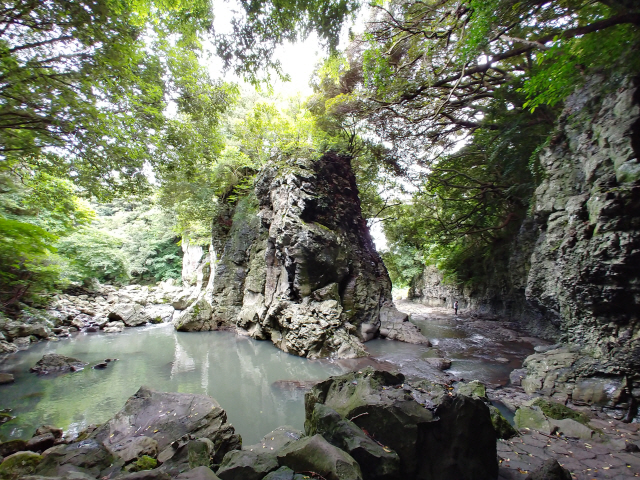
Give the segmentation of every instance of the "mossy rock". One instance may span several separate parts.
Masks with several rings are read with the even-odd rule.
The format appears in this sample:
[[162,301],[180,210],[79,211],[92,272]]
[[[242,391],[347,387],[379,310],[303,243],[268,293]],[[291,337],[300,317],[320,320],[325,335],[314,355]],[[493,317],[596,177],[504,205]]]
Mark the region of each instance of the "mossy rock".
[[40,455],[30,451],[22,451],[11,455],[5,458],[2,464],[0,464],[0,480],[14,480],[27,475],[33,474],[36,468],[44,458]]
[[504,439],[508,439],[519,435],[518,431],[513,427],[497,408],[491,405],[489,406],[491,417],[491,421],[495,429],[497,438]]
[[128,470],[132,472],[136,472],[141,471],[155,469],[158,465],[158,461],[154,458],[147,455],[143,455],[135,461]]
[[485,401],[489,400],[486,395],[486,388],[484,384],[476,380],[470,382],[466,383],[462,383],[458,384],[457,389],[457,393],[460,395],[464,395],[472,398],[476,398]]
[[541,398],[537,398],[531,405],[538,406],[547,417],[555,420],[572,419],[584,425],[588,426],[590,418],[583,413],[577,412],[568,407],[559,403]]

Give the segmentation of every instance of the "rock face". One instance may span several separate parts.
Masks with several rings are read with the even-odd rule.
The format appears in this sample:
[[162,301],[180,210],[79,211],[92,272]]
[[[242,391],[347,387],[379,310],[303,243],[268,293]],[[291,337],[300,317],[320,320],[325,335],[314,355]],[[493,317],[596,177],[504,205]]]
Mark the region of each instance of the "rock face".
[[552,362],[560,353],[552,351],[536,354],[527,364],[526,388],[582,402],[598,404],[607,408],[616,407],[620,414],[632,404],[631,397],[640,398],[640,321],[638,303],[640,299],[640,140],[640,92],[637,79],[608,79],[595,77],[568,98],[549,145],[538,157],[544,174],[532,200],[532,215],[525,220],[506,260],[495,260],[502,271],[474,290],[461,290],[443,284],[437,273],[428,269],[423,278],[414,285],[413,296],[428,304],[448,305],[458,298],[462,309],[505,315],[520,321],[520,326],[534,334],[562,342],[569,346],[560,363]]
[[[369,369],[332,378],[317,385],[305,397],[306,420],[304,429],[309,433],[316,431],[325,431],[329,439],[339,438],[341,429],[354,425],[381,446],[385,452],[394,452],[399,458],[400,475],[394,478],[439,480],[452,479],[495,479],[498,475],[498,466],[496,458],[496,436],[487,406],[480,400],[461,395],[452,394],[443,386],[423,381],[415,385],[406,383],[403,375]],[[393,463],[391,458],[379,458],[380,465],[386,465],[387,473],[393,478]],[[338,413],[338,419],[321,407],[316,409],[316,404],[322,404]],[[352,419],[347,424],[344,419]]]
[[356,183],[348,158],[333,154],[326,154],[317,160],[296,160],[270,166],[261,172],[256,184],[255,196],[242,199],[233,211],[223,211],[214,228],[214,246],[225,246],[215,273],[211,311],[200,305],[196,314],[182,317],[174,321],[178,330],[186,331],[236,328],[238,332],[259,339],[270,339],[277,347],[292,354],[313,358],[333,355],[345,358],[365,355],[362,343],[375,337],[379,333],[381,312],[395,321],[402,322],[407,317],[397,313],[391,299],[391,283],[385,267],[375,249],[361,212]]

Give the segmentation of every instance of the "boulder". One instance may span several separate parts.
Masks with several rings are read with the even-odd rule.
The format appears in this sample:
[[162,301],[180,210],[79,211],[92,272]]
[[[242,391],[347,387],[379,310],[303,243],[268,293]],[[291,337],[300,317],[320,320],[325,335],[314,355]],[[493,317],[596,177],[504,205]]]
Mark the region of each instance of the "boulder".
[[65,472],[76,471],[89,474],[95,477],[108,468],[116,461],[116,458],[100,443],[92,439],[88,439],[79,442],[51,447],[43,453],[44,460],[38,466],[35,473],[39,475],[50,476],[65,476]]
[[143,325],[149,322],[150,318],[146,315],[143,307],[137,303],[116,303],[111,309],[108,314],[109,321],[122,321],[127,327],[133,327]]
[[3,384],[13,383],[14,381],[15,380],[13,375],[12,374],[4,373],[0,373],[0,385]]
[[12,454],[21,451],[27,450],[26,445],[26,441],[19,439],[9,440],[10,441],[0,443],[0,457],[7,457]]
[[8,456],[4,459],[0,465],[0,478],[8,480],[18,479],[20,477],[34,473],[39,464],[43,461],[43,457],[35,452],[27,451],[21,451]]
[[427,346],[431,346],[430,341],[422,335],[419,328],[414,324],[410,322],[407,314],[398,311],[395,307],[389,306],[383,306],[380,311],[380,337],[392,340],[396,340],[414,344],[423,344]]
[[416,388],[405,382],[404,375],[368,369],[331,378],[316,385],[305,397],[306,425],[311,425],[316,403],[321,403],[330,407],[343,417],[349,419],[371,438],[397,453],[400,459],[400,470],[402,478],[413,479],[425,479],[494,480],[498,474],[498,465],[496,459],[496,435],[491,421],[489,409],[481,400],[451,393],[445,386],[423,382]]
[[152,470],[148,470],[116,476],[114,480],[172,480],[170,475],[163,471],[159,469]]
[[47,432],[39,435],[36,435],[27,441],[27,449],[31,451],[41,452],[53,446],[55,441],[55,438],[53,434],[49,432]]
[[35,433],[36,436],[41,435],[43,435],[49,433],[53,435],[56,439],[62,438],[63,434],[63,430],[59,428],[49,425],[43,425],[37,429]]
[[127,463],[145,455],[153,457],[156,457],[158,453],[158,442],[152,438],[145,436],[138,436],[136,437],[129,437],[122,441],[108,446],[108,449],[113,455],[118,457]]
[[241,441],[231,425],[227,423],[226,413],[214,399],[205,395],[158,392],[142,386],[135,395],[129,398],[121,411],[91,434],[91,437],[119,456],[117,445],[122,445],[141,434],[157,442],[158,458],[166,462],[180,449],[180,440],[184,437],[207,438],[214,443],[214,462],[219,463],[228,451],[239,448]]
[[276,454],[270,451],[265,451],[261,449],[261,451],[243,450],[235,450],[227,453],[216,473],[222,480],[261,480],[266,474],[277,469],[279,465]]
[[207,438],[200,438],[189,442],[187,447],[188,455],[188,462],[191,469],[202,466],[209,467],[211,463],[211,457],[214,452],[214,446],[211,440]]
[[552,419],[549,420],[552,430],[567,437],[577,438],[584,440],[591,440],[596,432],[591,428],[580,423],[572,419],[567,418],[567,419],[558,420]]
[[0,354],[8,354],[17,352],[19,350],[17,346],[4,340],[0,340]]
[[516,411],[514,420],[516,428],[521,430],[525,429],[538,431],[550,435],[553,429],[547,418],[539,407],[532,407],[522,406]]
[[551,458],[547,460],[537,469],[529,474],[524,480],[572,480],[571,473],[560,465],[556,459]]
[[514,428],[502,414],[499,409],[492,405],[489,405],[490,412],[491,416],[491,420],[495,430],[497,438],[502,439],[509,439],[515,436],[519,435],[518,431]]
[[71,371],[75,371],[83,369],[88,363],[75,358],[65,356],[56,354],[46,354],[37,362],[35,366],[31,368],[32,372],[40,374],[57,373]]
[[183,473],[181,473],[174,478],[177,480],[220,480],[218,476],[209,468],[204,466],[200,466]]
[[443,371],[451,368],[452,362],[448,359],[440,357],[434,357],[430,358],[424,358],[423,360],[433,367],[437,369]]
[[166,323],[171,322],[175,309],[170,305],[163,304],[157,305],[147,305],[144,310],[144,314],[148,317],[150,322],[155,324],[160,323]]
[[107,323],[106,323],[103,329],[104,333],[119,333],[123,331],[125,327],[125,324],[121,321],[112,321]]
[[340,416],[336,411],[321,403],[316,403],[310,419],[306,423],[305,427],[307,435],[321,434],[328,442],[350,454],[356,460],[360,466],[364,480],[392,480],[400,477],[400,462],[398,454],[386,447],[381,446],[370,438],[359,428],[353,423]]
[[350,455],[327,442],[320,434],[309,437],[305,437],[287,446],[278,453],[278,460],[281,465],[286,466],[297,472],[315,472],[327,480],[361,480],[362,476],[359,465]]

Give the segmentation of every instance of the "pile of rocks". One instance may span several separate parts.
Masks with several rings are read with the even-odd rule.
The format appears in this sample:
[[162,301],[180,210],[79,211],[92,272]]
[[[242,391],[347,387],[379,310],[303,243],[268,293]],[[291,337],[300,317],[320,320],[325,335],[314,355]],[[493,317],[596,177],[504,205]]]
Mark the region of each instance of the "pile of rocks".
[[80,291],[75,294],[56,294],[46,309],[36,309],[23,305],[18,318],[8,318],[0,313],[0,353],[12,353],[28,347],[31,343],[43,340],[56,340],[78,331],[116,333],[121,332],[126,327],[133,327],[153,323],[164,323],[169,322],[196,299],[202,289],[200,284],[185,287],[176,284],[170,279],[152,287],[136,285],[131,285],[120,288],[108,285],[100,285],[93,291]]
[[225,411],[211,398],[203,395],[157,392],[143,387],[127,401],[123,409],[102,426],[89,428],[74,439],[64,439],[59,431],[45,427],[27,442],[19,440],[0,444],[0,478],[39,480],[44,478],[85,480],[96,479],[141,480],[199,479],[246,480],[300,480],[304,478],[322,478],[327,480],[460,479],[496,479],[498,475],[495,434],[487,406],[480,400],[452,392],[450,387],[424,382],[409,385],[401,375],[369,369],[331,378],[315,386],[305,398],[306,420],[304,433],[289,427],[280,427],[267,435],[257,444],[243,447],[239,436],[228,422]]

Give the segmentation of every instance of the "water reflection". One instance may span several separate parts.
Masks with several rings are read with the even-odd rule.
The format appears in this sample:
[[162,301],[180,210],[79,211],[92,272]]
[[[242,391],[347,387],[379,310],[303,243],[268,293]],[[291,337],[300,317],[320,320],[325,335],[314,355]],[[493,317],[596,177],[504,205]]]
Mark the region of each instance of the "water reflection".
[[[215,398],[226,410],[230,421],[248,443],[254,443],[273,428],[287,424],[302,429],[304,420],[303,389],[283,388],[279,380],[320,380],[346,371],[345,367],[325,361],[310,361],[281,352],[268,342],[260,342],[225,332],[177,333],[168,324],[127,330],[121,334],[80,334],[72,339],[35,345],[30,350],[11,356],[0,366],[0,370],[15,374],[15,383],[3,386],[0,407],[12,409],[17,418],[0,427],[1,438],[29,438],[38,426],[46,423],[59,426],[71,431],[79,431],[89,423],[101,423],[110,418],[142,384],[159,390],[207,394]],[[54,377],[36,376],[28,371],[45,353],[56,353],[79,358],[94,364],[106,358],[119,358],[103,370],[85,369],[79,372]]]

